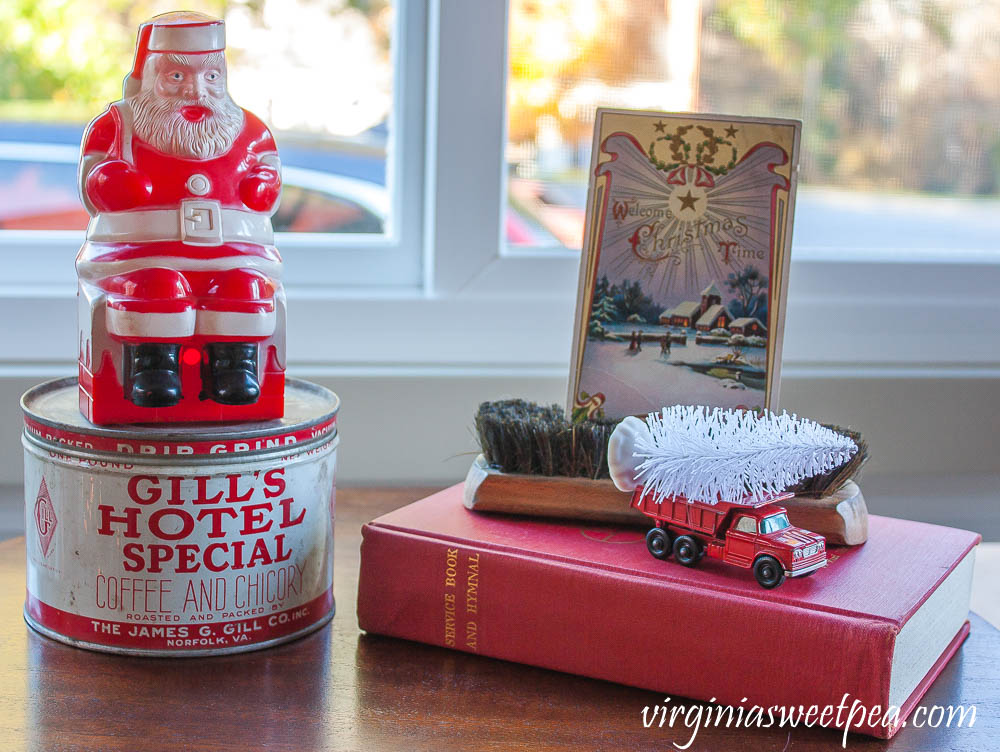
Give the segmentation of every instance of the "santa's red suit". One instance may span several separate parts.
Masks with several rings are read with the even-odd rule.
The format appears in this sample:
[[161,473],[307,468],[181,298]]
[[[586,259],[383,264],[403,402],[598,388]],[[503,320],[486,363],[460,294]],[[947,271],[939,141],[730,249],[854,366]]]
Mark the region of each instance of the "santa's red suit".
[[123,340],[148,341],[182,340],[199,333],[220,340],[257,341],[273,334],[275,322],[274,293],[281,273],[281,259],[275,247],[269,215],[277,201],[281,187],[275,143],[263,122],[244,110],[244,125],[229,151],[208,160],[187,159],[165,154],[142,142],[134,132],[129,104],[124,100],[117,102],[91,124],[83,145],[84,162],[93,161],[82,186],[85,199],[95,212],[77,262],[79,279],[100,287],[107,295],[107,324],[109,333]]

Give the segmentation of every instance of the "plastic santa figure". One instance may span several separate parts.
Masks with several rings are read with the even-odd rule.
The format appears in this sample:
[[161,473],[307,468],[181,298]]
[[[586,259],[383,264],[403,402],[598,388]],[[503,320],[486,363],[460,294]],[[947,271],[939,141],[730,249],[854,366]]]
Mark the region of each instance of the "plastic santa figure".
[[[283,294],[280,287],[281,259],[274,245],[270,216],[276,210],[281,186],[278,157],[272,135],[258,118],[236,105],[227,93],[224,22],[198,13],[178,12],[157,16],[140,27],[134,65],[124,87],[124,96],[91,123],[84,137],[79,173],[81,197],[92,218],[77,264],[81,295],[81,410],[95,422],[132,422],[150,418],[150,412],[133,408],[179,408],[173,411],[157,410],[157,420],[243,419],[280,416],[283,386]],[[272,391],[262,409],[205,411],[198,405],[250,406]],[[97,404],[112,380],[121,406]],[[269,373],[281,374],[265,387],[261,381]]]

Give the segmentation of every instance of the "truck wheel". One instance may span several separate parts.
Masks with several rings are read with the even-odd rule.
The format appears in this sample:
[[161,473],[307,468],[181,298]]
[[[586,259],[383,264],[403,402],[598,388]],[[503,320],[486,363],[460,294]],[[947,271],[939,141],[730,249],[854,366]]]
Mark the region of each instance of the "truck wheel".
[[758,583],[763,587],[767,589],[772,589],[778,587],[784,580],[784,572],[782,567],[778,561],[772,556],[765,555],[760,557],[754,562],[753,569],[753,573]]
[[658,559],[665,559],[671,554],[671,542],[669,534],[666,530],[659,528],[651,528],[646,536],[646,543],[649,553],[654,557]]
[[673,544],[673,552],[675,560],[681,564],[690,567],[694,566],[700,558],[701,551],[701,547],[698,541],[690,535],[683,535],[676,538]]

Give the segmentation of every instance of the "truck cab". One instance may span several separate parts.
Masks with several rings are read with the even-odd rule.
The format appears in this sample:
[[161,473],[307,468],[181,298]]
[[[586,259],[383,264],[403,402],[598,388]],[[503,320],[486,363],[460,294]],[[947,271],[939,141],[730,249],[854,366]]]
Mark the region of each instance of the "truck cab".
[[825,539],[820,535],[791,525],[784,507],[772,504],[761,507],[731,510],[732,522],[724,533],[724,546],[720,558],[729,563],[750,569],[761,556],[770,556],[780,564],[784,576],[795,577],[809,574],[826,565]]

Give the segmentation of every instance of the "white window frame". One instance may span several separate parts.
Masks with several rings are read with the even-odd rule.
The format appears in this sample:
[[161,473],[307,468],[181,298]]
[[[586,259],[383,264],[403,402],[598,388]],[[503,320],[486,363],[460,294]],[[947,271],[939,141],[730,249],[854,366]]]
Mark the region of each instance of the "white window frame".
[[[453,298],[456,311],[478,312],[478,329],[459,328],[468,337],[464,357],[503,366],[544,367],[551,373],[567,373],[580,254],[546,248],[521,250],[505,249],[501,208],[506,206],[504,152],[506,141],[507,3],[465,3],[442,0],[431,5],[431,40],[429,118],[428,195],[437,200],[429,204],[426,247],[434,252],[429,260],[427,286],[436,296]],[[993,247],[923,249],[918,252],[871,247],[871,241],[849,248],[796,246],[793,250],[784,351],[784,377],[1000,375],[1000,349],[985,322],[1000,320],[1000,246],[995,238]],[[472,311],[459,308],[466,301],[475,301]]]
[[[387,284],[386,265],[412,263],[369,248],[309,251],[283,236],[280,241],[291,271],[298,259],[308,259],[288,281],[290,370],[305,375],[509,375],[566,378],[579,262],[576,252],[545,249],[508,251],[502,239],[505,190],[507,3],[455,0],[399,0],[397,48],[411,66],[419,49],[422,62],[397,80],[397,95],[407,137],[402,145],[404,180],[397,185],[396,205],[420,212],[420,228],[402,222],[399,244],[421,243],[420,278],[415,284]],[[859,248],[793,247],[782,377],[999,376],[1000,356],[988,322],[1000,321],[1000,255],[990,248],[982,252],[887,253]],[[0,289],[0,319],[17,322],[20,310],[30,311],[31,326],[7,332],[6,369],[62,365],[75,350],[74,307],[67,288],[9,276]],[[368,284],[337,285],[335,265],[344,254],[357,253],[354,262],[369,266]],[[74,279],[65,242],[58,256],[47,255],[43,268]],[[423,139],[423,148],[413,148],[413,138]],[[418,121],[407,117],[423,108]],[[72,232],[74,249],[81,238]]]

